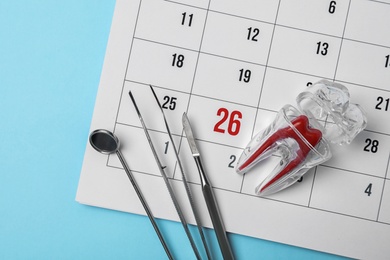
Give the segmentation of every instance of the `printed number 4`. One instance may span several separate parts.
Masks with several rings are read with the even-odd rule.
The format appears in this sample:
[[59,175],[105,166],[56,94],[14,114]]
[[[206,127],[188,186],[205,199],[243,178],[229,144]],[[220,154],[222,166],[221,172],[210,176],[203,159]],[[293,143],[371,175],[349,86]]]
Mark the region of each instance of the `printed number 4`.
[[[242,113],[239,111],[235,110],[230,113],[226,108],[219,108],[217,112],[217,116],[223,117],[215,124],[214,128],[214,132],[223,133],[227,130],[227,131],[230,135],[235,136],[239,133],[241,125],[241,121],[238,119],[242,119]],[[222,126],[228,119],[228,122],[227,129],[223,128]]]
[[366,192],[367,196],[370,196],[372,193],[372,183],[370,183],[367,187],[364,192],[365,194]]

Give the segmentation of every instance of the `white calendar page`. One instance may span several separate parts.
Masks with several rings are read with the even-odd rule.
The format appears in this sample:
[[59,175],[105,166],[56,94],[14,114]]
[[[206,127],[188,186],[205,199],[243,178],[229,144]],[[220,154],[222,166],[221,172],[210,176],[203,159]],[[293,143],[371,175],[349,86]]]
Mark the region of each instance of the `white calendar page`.
[[[182,131],[181,118],[183,112],[187,112],[203,157],[204,165],[213,185],[227,231],[356,258],[383,259],[390,257],[390,175],[389,171],[390,135],[390,2],[361,0],[312,1],[308,0],[177,0],[173,1],[155,0],[128,1],[118,0],[115,12],[92,123],[91,130],[102,128],[114,131],[121,141],[122,151],[156,217],[178,221],[178,217],[172,204],[128,94],[131,89],[139,106],[158,152],[190,223],[194,223],[173,152],[159,111],[148,85],[153,85],[162,103],[181,158],[204,225],[211,228],[211,223],[201,194],[198,173]],[[351,102],[360,104],[368,114],[368,126],[348,147],[334,147],[332,159],[308,172],[301,182],[277,194],[263,198],[255,196],[254,188],[278,163],[278,157],[269,158],[244,176],[235,173],[234,166],[242,151],[253,135],[269,124],[280,108],[286,104],[295,104],[295,97],[309,85],[321,79],[326,79],[344,84],[351,91]],[[140,214],[145,214],[116,156],[108,156],[97,153],[88,144],[76,199],[81,203]]]

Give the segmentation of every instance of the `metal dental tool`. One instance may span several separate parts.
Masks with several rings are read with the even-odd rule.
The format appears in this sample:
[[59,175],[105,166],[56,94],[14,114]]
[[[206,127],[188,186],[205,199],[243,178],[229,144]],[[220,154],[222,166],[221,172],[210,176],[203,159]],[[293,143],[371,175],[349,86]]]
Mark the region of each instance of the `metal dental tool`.
[[193,239],[189,229],[188,224],[181,209],[177,199],[175,196],[174,192],[170,184],[167,176],[164,170],[166,166],[162,166],[154,146],[141,114],[134,98],[130,90],[129,95],[130,97],[136,110],[138,116],[148,141],[151,149],[153,153],[154,157],[164,181],[167,188],[172,201],[174,205],[181,222],[188,238],[195,254],[198,260],[201,260],[201,258],[198,250]]
[[201,159],[199,151],[196,145],[191,126],[188,118],[186,113],[184,113],[182,119],[184,130],[193,156],[197,166],[199,172],[202,190],[203,194],[209,213],[218,241],[224,260],[234,259],[233,253],[229,243],[224,225],[222,219],[213,190],[210,182],[203,168]]
[[128,177],[136,192],[136,193],[144,208],[163,247],[169,259],[173,260],[172,254],[171,254],[167,245],[159,229],[152,213],[147,203],[142,194],[140,189],[135,180],[122,154],[119,149],[120,145],[119,139],[111,132],[103,129],[99,129],[92,132],[89,137],[89,141],[92,147],[97,151],[103,154],[109,154],[116,153]]
[[200,235],[204,248],[208,258],[208,259],[212,260],[211,255],[204,235],[203,228],[200,221],[200,217],[196,208],[191,191],[184,172],[184,168],[183,167],[180,159],[171,133],[166,119],[165,114],[160,103],[156,94],[152,86],[150,85],[151,90],[154,96],[162,114],[167,132],[168,132],[169,137],[172,144],[175,156],[181,172],[182,176],[183,183],[187,194],[194,217],[197,225],[198,231]]

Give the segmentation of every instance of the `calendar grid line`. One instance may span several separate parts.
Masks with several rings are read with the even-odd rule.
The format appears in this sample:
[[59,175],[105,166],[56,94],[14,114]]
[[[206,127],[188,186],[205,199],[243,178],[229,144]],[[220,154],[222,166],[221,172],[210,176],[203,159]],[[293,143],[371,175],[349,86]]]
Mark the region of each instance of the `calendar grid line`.
[[231,60],[245,63],[259,66],[264,66],[265,68],[265,64],[258,63],[245,60],[216,54],[204,51],[200,51],[192,49],[179,46],[151,40],[143,38],[137,37],[133,37],[136,39],[142,41],[153,43],[159,45],[161,45],[175,48],[192,52],[197,53],[199,52],[201,54],[208,55],[220,58],[228,59]]
[[[368,241],[377,234],[388,241],[390,226],[390,130],[387,117],[390,106],[388,80],[390,45],[386,27],[390,3],[386,0],[352,1],[329,1],[319,4],[308,0],[290,1],[258,1],[208,0],[197,1],[187,0],[131,0],[119,2],[107,52],[108,58],[104,68],[104,79],[98,99],[93,125],[99,124],[113,130],[123,142],[122,152],[130,161],[130,167],[150,194],[152,205],[157,217],[177,218],[159,205],[166,194],[156,167],[151,161],[138,118],[131,111],[131,102],[125,96],[130,89],[138,97],[154,141],[160,145],[158,152],[168,169],[170,182],[179,185],[183,181],[166,132],[149,92],[149,84],[153,86],[165,110],[172,134],[191,187],[196,193],[201,185],[181,124],[181,113],[187,112],[196,131],[196,140],[199,144],[214,188],[218,194],[229,231],[263,238],[262,230],[281,223],[274,217],[284,211],[295,220],[311,216],[311,220],[289,228],[293,231],[286,235],[276,231],[274,240],[300,246],[358,258],[373,258],[355,252],[354,245],[369,245],[376,252],[369,252],[372,256],[380,252],[382,256],[389,252],[384,241]],[[235,169],[245,146],[256,133],[267,126],[286,103],[296,107],[295,97],[320,79],[341,83],[351,91],[351,101],[366,109],[369,129],[364,129],[349,147],[335,148],[331,159],[310,169],[300,182],[280,193],[263,197],[256,194],[255,188],[280,162],[280,155],[274,154],[260,163],[247,174],[238,174]],[[103,193],[119,197],[120,191],[113,193],[107,178],[113,177],[113,184],[124,177],[118,174],[123,168],[115,155],[109,155],[100,162],[86,156],[87,167],[83,168],[85,193],[82,202],[95,201],[94,194],[102,197]],[[345,250],[329,242],[334,232],[345,230],[350,222],[358,235],[340,233],[340,244],[350,248]],[[138,212],[137,205],[112,203],[112,207]],[[317,223],[324,223],[309,231],[302,241],[295,239],[302,230],[311,228]],[[263,214],[265,222],[259,223],[252,217],[245,218],[247,211],[252,216]],[[202,202],[196,201],[204,218],[207,213]],[[264,205],[270,205],[272,210],[263,212]],[[98,166],[102,174],[91,174]],[[373,18],[362,22],[361,17]],[[244,223],[237,223],[237,215]],[[176,190],[182,195],[182,186]],[[103,206],[111,202],[101,201]]]
[[[202,51],[200,51],[200,54],[203,54],[230,60],[241,62],[258,66],[266,67],[265,64],[258,63],[230,57],[211,53]],[[283,71],[290,72],[311,77],[315,77],[319,78],[332,80],[333,78],[323,76],[294,70],[278,67],[267,65],[268,68],[270,68]],[[359,86],[371,89],[376,90],[387,92],[390,92],[390,88],[389,90],[359,83],[357,82],[347,81],[339,79],[337,79],[337,82]],[[135,39],[153,43],[160,45],[168,46],[193,52],[199,52],[194,50],[186,48],[183,48],[179,46],[172,45],[159,42],[153,41],[146,39],[135,37],[133,38]],[[344,40],[348,40],[350,39],[344,38]],[[130,81],[132,80],[128,79],[126,80]]]
[[[277,27],[280,27],[295,30],[310,33],[325,36],[339,39],[344,38],[342,39],[358,43],[370,45],[378,47],[389,48],[390,48],[390,45],[383,45],[371,42],[364,41],[346,37],[342,36],[339,36],[328,34],[315,31],[308,30],[296,27],[288,26],[280,24],[276,24]],[[345,28],[343,33],[344,34],[345,32]]]
[[383,202],[385,189],[387,185],[385,184],[387,184],[389,179],[387,178],[389,177],[388,175],[390,164],[390,151],[389,154],[387,164],[385,176],[383,183],[383,188],[380,200],[380,204],[379,207],[377,220],[379,220],[380,214],[382,210],[382,204]]
[[[119,112],[120,110],[122,97],[125,84],[126,77],[129,64],[131,55],[131,53],[134,41],[134,38],[136,31],[139,15],[142,3],[142,0],[139,0],[139,2],[136,19],[135,23],[135,27],[133,33],[131,41],[131,44],[127,60],[124,74],[123,79],[122,86],[116,113],[113,127],[113,131],[115,134],[116,127],[116,123],[118,119]],[[108,165],[111,154],[107,158],[106,165]]]
[[[140,126],[129,124],[124,123],[120,122],[116,122],[117,125],[120,125],[130,127],[132,127],[143,130],[142,126]],[[167,134],[167,132],[165,131],[158,130],[147,127],[147,130],[152,132],[164,134]],[[178,137],[182,137],[182,134],[178,134],[172,133],[171,132],[172,136]]]
[[241,59],[225,56],[208,52],[204,51],[201,51],[201,54],[207,55],[219,58],[227,59],[229,60],[236,61],[248,64],[252,64],[253,65],[265,67],[266,65],[261,63],[253,62]]
[[[136,19],[134,27],[133,35],[132,36],[131,43],[128,56],[127,59],[124,75],[122,85],[121,92],[119,98],[119,100],[114,122],[117,122],[118,120],[119,111],[121,106],[121,102],[125,85],[127,72],[128,72],[128,69],[133,48],[134,40],[135,34],[136,36],[136,31],[138,23],[139,16],[142,4],[142,0],[139,0],[139,2]],[[114,133],[115,131],[115,127],[116,125],[114,123]]]
[[344,21],[343,32],[342,32],[340,45],[338,55],[336,62],[335,69],[333,76],[333,81],[335,81],[338,69],[339,62],[342,48],[344,39],[345,32],[347,24],[348,18],[351,2],[351,0],[349,0],[348,5],[348,6],[345,19]]
[[390,165],[390,151],[389,153],[388,160],[387,164],[385,177],[386,179],[390,177],[390,176],[388,176],[389,169]]
[[[361,175],[366,176],[371,178],[382,179],[386,179],[386,176],[382,177],[370,174],[363,172],[356,171],[349,169],[342,168],[330,165],[324,164],[321,167],[339,170],[347,172]],[[210,144],[218,145],[224,147],[242,150],[244,148],[242,147],[241,147],[215,142],[204,139],[198,138],[195,139],[199,141]],[[117,122],[116,124],[117,124],[129,127],[133,127],[138,129],[142,129],[142,127],[136,125],[132,125],[124,123]],[[148,128],[149,131],[159,133],[166,134],[166,132],[154,129]],[[173,136],[180,137],[178,138],[183,137],[182,133],[181,135],[172,133]],[[317,169],[318,165],[315,170],[313,181],[314,184],[315,175],[317,170]],[[242,187],[241,186],[240,191],[241,192],[242,191]],[[311,196],[310,194],[310,198],[311,200]],[[390,161],[390,156],[389,159]]]
[[354,39],[346,37],[344,39],[348,41],[350,41],[358,43],[370,45],[372,46],[386,48],[390,48],[390,45],[384,45],[376,43],[363,41],[361,40]]
[[377,134],[390,137],[390,133],[381,132],[377,131],[370,130],[368,129],[364,129],[363,132],[368,132]]
[[191,96],[193,91],[194,84],[197,73],[197,69],[201,52],[204,35],[205,30],[206,30],[208,14],[209,12],[209,8],[211,0],[209,0],[208,5],[208,7],[206,11],[205,22],[204,20],[203,28],[200,40],[199,49],[198,51],[197,49],[197,56],[194,71],[192,79],[190,91],[189,96],[190,94],[186,110],[186,112],[188,112],[191,100]]
[[380,197],[378,210],[377,212],[377,216],[376,220],[378,221],[380,216],[380,213],[382,208],[383,196],[386,184],[386,176],[383,180],[381,195]]
[[[290,202],[278,199],[267,197],[261,197],[256,195],[243,192],[239,191],[236,191],[218,187],[213,187],[214,189],[237,194],[241,194],[245,196],[248,196],[262,200],[269,200],[285,204],[301,207],[308,208],[312,210],[316,210],[344,216],[357,219],[365,220],[367,221],[379,223],[385,225],[390,225],[390,223],[384,222],[377,219],[373,219],[344,213],[326,209],[313,206],[309,205],[304,205],[297,203]],[[146,175],[153,178],[157,178],[161,179],[163,177],[162,176],[155,174],[150,173],[137,170],[132,170],[134,173]],[[180,182],[182,182],[182,180],[176,178],[168,177],[171,181]],[[118,169],[119,170],[123,170],[123,168],[111,165],[107,165],[107,167],[112,168]],[[200,186],[200,184],[192,181],[187,181],[192,185]]]
[[[244,193],[243,194],[243,195],[252,197],[260,199],[269,200],[274,201],[280,203],[292,205],[300,207],[308,208],[312,210],[315,210],[343,216],[352,218],[359,219],[367,221],[374,222],[385,225],[390,225],[390,223],[385,222],[371,219],[371,218],[360,217],[355,215],[348,214],[340,212],[329,210],[322,208],[312,206],[308,206],[296,203],[289,202],[273,198],[267,197],[260,197],[252,194]],[[233,193],[238,193],[234,191],[233,191],[229,191]]]
[[[212,144],[220,145],[226,147],[236,149],[242,149],[240,150],[244,149],[241,147],[225,144],[211,141],[203,139],[197,138],[195,138],[196,140],[207,143]],[[142,127],[135,125],[128,124],[124,123],[119,122],[115,123],[121,125],[128,127],[131,127],[139,129],[143,129]],[[147,128],[149,131],[158,133],[167,134],[167,132],[162,131],[150,128]],[[179,137],[183,137],[182,133],[181,135],[172,133],[173,136]]]
[[188,4],[175,1],[169,0],[162,0],[165,2],[171,3],[175,4],[189,7],[194,8],[196,8],[202,10],[208,10],[205,8],[193,5]]
[[386,225],[390,225],[389,223],[383,222],[378,221],[370,218],[360,217],[358,216],[335,211],[324,209],[311,206],[310,209],[317,210],[329,213],[331,213],[344,216],[347,217],[363,220],[377,223]]
[[[272,31],[271,38],[268,49],[267,57],[265,66],[263,74],[262,83],[261,83],[259,95],[257,101],[257,108],[261,107],[260,106],[261,98],[265,80],[266,76],[267,68],[270,55],[271,51],[273,38],[275,31],[276,24],[281,0],[279,0],[278,3],[277,12],[276,10],[275,18]],[[258,109],[256,109],[254,120],[251,132],[251,136],[255,135],[254,134],[256,124],[258,113]],[[243,188],[246,175],[243,175],[241,183],[240,191],[242,191]]]
[[312,182],[311,181],[310,194],[308,200],[308,207],[310,207],[311,200],[314,187],[314,185],[317,173],[318,166],[316,166],[314,170]]
[[[184,91],[175,89],[173,89],[159,85],[155,84],[154,83],[153,87],[156,88],[164,90],[172,91],[178,93],[189,95],[189,92]],[[151,84],[149,83],[143,82],[129,79],[125,79],[126,82],[133,83],[137,84],[144,85],[147,87]]]
[[202,10],[207,10],[210,12],[231,16],[237,18],[254,21],[257,22],[268,23],[266,24],[274,25],[272,24],[274,23],[263,20],[247,17],[242,16],[230,13],[228,13],[212,9],[208,8],[205,8],[197,6],[191,5],[170,0],[165,0],[163,1],[179,4],[177,5],[181,5],[196,8]]
[[210,12],[216,13],[218,14],[225,15],[233,17],[247,20],[256,22],[265,23],[271,25],[276,25],[275,23],[253,18],[247,17],[242,16],[230,13],[228,13],[216,10],[211,9]]
[[[259,108],[256,106],[245,104],[231,101],[223,100],[225,99],[220,99],[203,95],[193,93],[190,95],[194,96],[207,99],[224,102],[231,104],[239,105],[245,107],[256,109],[260,109],[264,111],[273,112],[277,113],[277,111],[275,110],[264,108]],[[153,87],[166,90],[184,94],[189,95],[191,94],[188,92],[177,90],[175,90],[161,86],[157,85],[153,85]],[[143,82],[126,79],[127,82],[130,82],[147,86],[149,86],[149,84]]]
[[[192,96],[194,96],[211,100],[219,101],[224,102],[231,104],[238,105],[249,108],[254,109],[259,109],[259,110],[268,112],[277,113],[278,111],[279,110],[275,110],[264,107],[258,107],[251,105],[235,102],[225,100],[207,96],[192,93]],[[152,85],[157,88],[175,92],[184,94],[189,95],[189,93],[184,91],[176,90],[157,85]],[[383,132],[371,130],[369,129],[364,129],[363,132],[368,132],[385,136],[390,136],[390,133]],[[143,85],[148,86],[149,86],[149,84],[143,82],[127,79],[124,81]],[[363,87],[370,88],[369,87],[362,85],[359,86]],[[342,82],[345,83],[353,84],[355,83],[346,82]],[[339,81],[337,82],[341,82],[343,81]],[[253,132],[252,135],[253,137]]]
[[371,86],[367,85],[360,84],[355,82],[346,81],[342,80],[337,80],[337,82],[348,84],[350,84],[366,88],[374,90],[380,90],[378,91],[389,92],[390,94],[390,89],[388,90],[384,89]]
[[[188,113],[190,105],[193,88],[197,72],[198,65],[199,63],[199,59],[201,51],[204,34],[206,28],[208,15],[208,9],[210,5],[210,1],[212,0],[209,0],[208,5],[208,7],[206,11],[206,14],[203,26],[203,28],[199,45],[199,49],[196,51],[197,53],[196,61],[194,70],[192,78],[191,86],[189,94],[189,96],[186,108],[186,113]],[[180,151],[182,146],[184,134],[184,129],[182,129],[180,138],[179,143],[177,148],[179,152]],[[175,169],[173,175],[174,178],[176,174],[176,170],[178,162],[176,162]]]
[[[289,72],[301,75],[303,75],[311,77],[315,77],[323,79],[332,80],[332,78],[322,76],[313,74],[306,73],[298,71],[291,70],[283,68],[271,66],[266,66],[269,68],[277,70]],[[354,85],[362,87],[380,91],[389,92],[390,94],[390,89],[388,90],[371,86],[367,85],[365,85],[354,82],[342,80],[337,79],[336,81],[342,83]],[[256,65],[260,65],[262,64],[258,64]],[[227,59],[229,59],[228,56]]]
[[376,0],[369,0],[367,1],[375,2],[381,4],[390,5],[390,3]]
[[[281,0],[279,0],[274,22],[273,26],[273,30],[271,36],[270,44],[269,44],[266,62],[262,80],[262,83],[261,83],[259,96],[257,102],[257,108],[260,108],[260,105],[262,93],[264,86],[267,71],[269,59],[271,53],[273,37],[274,37],[275,29],[278,16],[279,9]],[[251,132],[251,136],[253,136],[255,128],[257,115],[258,115],[258,111],[256,109],[255,118]]]
[[[334,211],[316,207],[312,206],[302,205],[303,204],[289,202],[273,198],[267,197],[261,197],[251,194],[224,189],[219,187],[213,187],[214,189],[223,191],[231,193],[241,194],[245,196],[249,196],[257,199],[264,200],[269,200],[284,204],[287,204],[300,207],[308,208],[312,210],[314,210],[340,215],[347,217],[364,220],[372,222],[374,222],[385,225],[390,225],[390,223],[385,222],[368,218],[361,217],[349,214]],[[161,179],[162,177],[158,175],[152,174],[151,173],[134,170],[133,169],[133,173],[144,174],[150,177],[157,178]],[[106,167],[118,169],[119,170],[123,170],[123,168],[110,165]],[[179,182],[183,181],[182,180],[169,177],[167,178],[171,180],[172,181]],[[200,186],[200,184],[195,182],[189,181],[187,182],[191,184],[192,185]]]
[[[332,80],[332,78],[322,76],[298,71],[291,70],[283,68],[271,66],[266,66],[269,68],[276,70],[282,71],[289,72],[310,77],[315,77],[323,79]],[[368,85],[361,84],[354,82],[337,79],[336,81],[340,83],[355,85],[361,87],[390,93],[390,89],[388,90]],[[200,52],[203,54],[226,59],[237,61],[249,64],[266,67],[265,66],[265,65],[257,63],[252,62],[248,62],[244,60],[236,59],[224,56],[214,54],[210,53]],[[137,81],[130,79],[125,79],[126,81],[148,85],[150,85],[146,83]],[[188,94],[190,93],[178,90],[173,90],[180,93],[183,93]],[[172,90],[172,89],[166,87],[160,86],[159,87],[163,89]],[[248,106],[248,105],[240,103],[237,103],[244,106]],[[158,43],[156,44],[160,44],[164,45],[162,43]],[[175,48],[179,48],[181,47],[177,47]],[[225,101],[228,102],[230,101]]]
[[[349,38],[350,37],[339,36],[331,34],[305,29],[297,27],[289,26],[284,24],[274,23],[263,20],[251,18],[246,17],[230,13],[220,11],[211,9],[207,11],[214,13],[216,13],[242,19],[249,20],[256,22],[266,23],[267,24],[271,25],[275,25],[278,27],[282,27],[284,28],[296,30],[309,33],[313,33],[319,35],[336,38],[340,39],[342,38],[345,40],[351,41],[364,44],[372,45],[378,47],[390,48],[390,45],[384,45],[372,42],[370,42]],[[187,6],[200,9],[203,10],[207,10],[204,8],[190,5],[169,0],[165,0],[163,1],[174,3],[181,5]],[[379,1],[372,0],[368,0],[368,1],[375,2],[383,4],[390,5],[390,3],[387,3]],[[343,36],[345,32],[345,28],[344,27],[343,34]],[[348,13],[349,11],[349,6],[348,8]]]
[[[344,23],[343,31],[341,37],[332,35],[298,28],[290,26],[282,25],[277,23],[280,1],[279,2],[274,24],[254,19],[246,18],[222,12],[196,7],[195,8],[207,10],[207,13],[203,27],[202,36],[199,47],[199,50],[178,46],[174,44],[169,44],[159,41],[151,40],[144,38],[138,37],[134,35],[132,41],[137,40],[153,43],[154,44],[167,46],[197,53],[195,68],[192,80],[190,92],[182,91],[161,86],[155,86],[159,88],[189,95],[187,106],[187,112],[190,106],[192,96],[216,101],[225,102],[236,105],[244,106],[252,109],[256,109],[256,116],[259,111],[267,111],[277,113],[274,109],[260,107],[261,103],[261,97],[265,82],[267,70],[272,69],[279,71],[284,71],[306,76],[322,78],[332,80],[336,80],[338,68],[342,47],[344,41],[350,41],[373,45],[381,47],[388,47],[347,38],[344,37],[346,28],[351,1],[349,1],[347,14]],[[341,39],[340,47],[338,52],[335,70],[332,78],[312,74],[280,67],[270,66],[268,63],[271,53],[273,36],[275,32],[275,29],[280,27],[321,35]],[[235,58],[224,55],[216,54],[202,50],[203,38],[207,24],[207,17],[209,12],[241,18],[274,25],[273,26],[271,40],[265,64]],[[199,59],[201,55],[206,55],[218,58],[230,60],[263,67],[264,69],[260,92],[257,106],[240,103],[194,93],[193,90],[197,73]],[[351,215],[335,211],[316,208],[311,205],[313,191],[318,167],[316,167],[314,173],[311,185],[309,198],[306,207],[314,209],[357,218],[366,219],[361,217]],[[366,176],[371,178],[384,179],[377,176],[338,167],[327,165],[321,165],[321,167],[329,168]],[[241,181],[239,191],[231,190],[225,188],[217,187],[215,189],[257,197],[257,196],[244,192],[243,188],[245,180],[245,175],[243,175]],[[198,141],[230,148],[239,149],[243,148],[197,138]],[[390,90],[386,90],[366,85],[358,84],[351,82],[337,80],[337,81],[345,83],[386,92],[390,92]],[[389,136],[389,134],[371,130],[365,130],[365,131]],[[183,131],[180,135],[173,134],[180,138],[179,150],[181,147],[183,136]],[[145,83],[125,78],[125,81],[148,85]],[[280,202],[295,205],[303,206],[303,205],[280,200],[275,200]],[[164,133],[166,132],[151,129],[151,131]],[[256,118],[252,131],[252,137],[256,122]],[[175,178],[175,171],[172,180],[181,180]],[[133,126],[131,125],[116,122],[128,126]],[[174,1],[164,1],[175,3]],[[174,168],[177,169],[176,162]],[[378,212],[377,223],[379,218]],[[198,185],[197,183],[189,182]],[[209,1],[209,8],[211,2]]]
[[[277,23],[274,23],[267,21],[259,19],[251,18],[231,13],[224,12],[213,9],[209,9],[208,11],[211,12],[229,16],[242,19],[249,20],[256,22],[267,23],[265,24],[274,25],[281,27],[297,30],[310,33],[337,38],[341,38],[343,36],[338,36],[336,35],[319,32],[317,31],[300,28]],[[344,39],[347,40],[361,43],[365,44],[374,45],[379,47],[383,47],[390,48],[390,46],[382,45],[370,42],[367,42],[350,38],[345,37]],[[181,5],[195,8],[203,10],[207,10],[204,8],[174,1],[170,0],[165,0],[163,1],[174,3]],[[369,1],[387,5],[390,5],[390,3],[380,1],[376,0],[367,0]],[[349,11],[349,6],[348,9]]]
[[347,172],[361,175],[370,177],[378,179],[384,179],[384,177],[382,177],[371,174],[366,173],[353,170],[342,168],[338,167],[325,164],[319,165],[322,167],[333,169],[339,170]]
[[[287,204],[296,206],[301,207],[308,208],[312,210],[315,210],[343,216],[352,218],[359,219],[367,221],[374,222],[385,225],[390,225],[390,223],[382,222],[384,221],[379,221],[368,218],[361,217],[349,214],[339,212],[325,209],[311,206],[307,206],[300,204],[288,202],[272,198],[266,197],[261,197],[251,194],[244,193],[243,195],[244,195],[260,199],[275,201],[275,202]],[[235,191],[230,191],[233,192]]]
[[197,53],[200,51],[198,50],[197,50],[180,46],[166,43],[162,42],[160,42],[148,39],[135,36],[134,35],[134,39],[151,43],[159,45],[161,45],[176,48],[183,50],[189,51],[192,52]]

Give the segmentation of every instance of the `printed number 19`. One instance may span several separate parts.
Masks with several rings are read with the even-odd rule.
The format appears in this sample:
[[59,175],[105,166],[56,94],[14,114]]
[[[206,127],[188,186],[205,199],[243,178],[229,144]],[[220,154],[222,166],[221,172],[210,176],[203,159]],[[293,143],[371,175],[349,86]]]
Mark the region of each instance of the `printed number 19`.
[[242,80],[243,82],[248,83],[250,81],[251,75],[251,70],[247,70],[241,69],[238,71],[240,72],[239,79],[240,83]]

